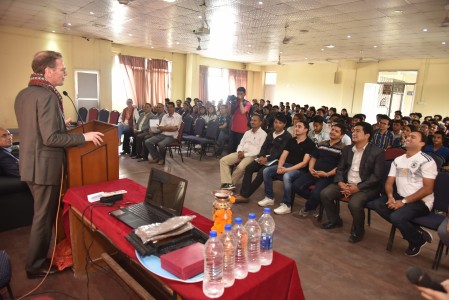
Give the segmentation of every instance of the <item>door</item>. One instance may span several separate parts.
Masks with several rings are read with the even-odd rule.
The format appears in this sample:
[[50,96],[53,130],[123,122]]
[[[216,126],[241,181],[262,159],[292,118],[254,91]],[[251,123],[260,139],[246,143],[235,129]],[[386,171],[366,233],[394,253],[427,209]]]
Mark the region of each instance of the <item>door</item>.
[[99,72],[94,70],[75,70],[75,93],[77,105],[77,109],[84,107],[88,110],[92,107],[99,108]]

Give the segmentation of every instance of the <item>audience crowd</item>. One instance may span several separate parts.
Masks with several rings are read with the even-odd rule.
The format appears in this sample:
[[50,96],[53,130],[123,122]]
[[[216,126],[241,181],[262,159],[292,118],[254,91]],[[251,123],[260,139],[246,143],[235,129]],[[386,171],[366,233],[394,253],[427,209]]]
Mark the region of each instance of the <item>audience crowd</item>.
[[[214,147],[213,156],[219,160],[221,184],[219,188],[233,190],[239,187],[235,204],[247,203],[256,190],[264,183],[264,198],[257,202],[260,206],[274,205],[276,201],[273,186],[275,180],[282,181],[283,191],[282,199],[274,214],[291,214],[295,193],[301,196],[307,201],[294,217],[305,218],[309,216],[318,217],[323,210],[328,220],[321,225],[326,230],[341,227],[344,221],[339,217],[338,199],[346,199],[353,220],[348,241],[356,244],[364,238],[365,206],[370,201],[372,209],[387,221],[395,225],[409,244],[404,254],[411,256],[419,254],[422,246],[432,241],[432,234],[410,222],[415,218],[428,214],[432,209],[434,198],[433,190],[437,173],[448,169],[449,157],[448,139],[449,131],[449,118],[438,115],[424,117],[418,112],[404,116],[401,111],[395,111],[393,119],[386,115],[377,115],[377,122],[371,125],[365,121],[366,115],[359,113],[350,117],[344,108],[338,113],[336,107],[317,107],[287,102],[272,106],[269,100],[260,99],[246,100],[246,89],[241,87],[237,89],[237,96],[230,96],[224,101],[205,101],[188,98],[174,102],[167,99],[153,107],[150,103],[146,103],[141,112],[134,106],[132,99],[128,99],[119,124],[119,141],[123,143],[121,155],[129,155],[132,159],[164,165],[167,146],[187,135],[204,138],[207,133]],[[0,127],[2,158],[9,163],[0,166],[1,173],[16,176],[17,164],[7,149],[10,145],[11,133]],[[449,244],[449,232],[446,219],[439,231],[441,238]],[[194,150],[206,152],[208,146],[201,144]],[[386,164],[385,160],[392,160],[391,166]],[[389,158],[392,152],[397,154]]]
[[[411,256],[418,254],[424,244],[432,241],[431,233],[412,224],[411,219],[430,213],[433,202],[433,188],[437,172],[446,170],[449,160],[449,149],[447,143],[449,131],[449,118],[438,115],[423,117],[419,112],[403,116],[401,111],[395,111],[393,119],[386,115],[377,115],[377,122],[373,124],[366,123],[366,115],[358,113],[350,117],[344,108],[338,113],[336,108],[323,106],[319,108],[312,106],[286,102],[272,105],[269,100],[260,99],[246,100],[246,90],[242,87],[237,90],[237,96],[230,96],[224,101],[203,101],[189,98],[172,102],[166,98],[164,104],[160,103],[153,109],[149,103],[145,105],[143,112],[133,118],[134,124],[122,129],[128,145],[124,145],[122,154],[129,154],[134,158],[152,163],[164,164],[166,146],[184,135],[204,137],[212,121],[216,123],[213,139],[214,148],[213,156],[220,160],[220,188],[234,190],[239,187],[235,203],[247,203],[256,190],[264,183],[264,198],[257,202],[260,206],[275,205],[274,181],[281,181],[284,186],[280,204],[273,211],[277,214],[291,214],[295,193],[306,199],[305,205],[294,215],[298,217],[319,216],[321,207],[328,220],[321,225],[324,230],[343,226],[336,200],[343,198],[347,201],[353,219],[348,241],[356,244],[364,238],[365,206],[369,201],[377,213],[398,228],[409,243],[405,253]],[[389,170],[385,169],[385,162],[392,150],[397,150],[396,154]],[[196,151],[206,151],[205,146],[197,146]],[[131,144],[128,139],[129,135],[134,137]],[[178,135],[182,123],[184,127],[182,132]]]

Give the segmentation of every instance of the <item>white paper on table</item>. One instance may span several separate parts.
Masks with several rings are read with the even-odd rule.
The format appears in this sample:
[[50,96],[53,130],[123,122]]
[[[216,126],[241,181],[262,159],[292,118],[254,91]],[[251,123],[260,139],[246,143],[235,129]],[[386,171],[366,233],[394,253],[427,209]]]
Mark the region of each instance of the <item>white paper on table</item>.
[[87,196],[88,200],[90,203],[99,201],[102,196],[103,196],[104,192],[99,192],[97,193],[91,194]]

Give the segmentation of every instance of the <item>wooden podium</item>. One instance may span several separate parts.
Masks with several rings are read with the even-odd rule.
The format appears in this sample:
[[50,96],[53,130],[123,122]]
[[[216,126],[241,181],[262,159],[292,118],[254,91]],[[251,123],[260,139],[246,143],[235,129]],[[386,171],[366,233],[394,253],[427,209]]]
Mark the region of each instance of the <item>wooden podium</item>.
[[[67,165],[67,189],[73,187],[80,186],[118,179],[119,175],[118,144],[118,130],[117,126],[95,120],[84,124],[84,132],[89,132],[94,131],[104,133],[102,145],[97,147],[91,142],[86,142],[85,146],[66,148]],[[83,134],[83,126],[69,130],[70,134]]]

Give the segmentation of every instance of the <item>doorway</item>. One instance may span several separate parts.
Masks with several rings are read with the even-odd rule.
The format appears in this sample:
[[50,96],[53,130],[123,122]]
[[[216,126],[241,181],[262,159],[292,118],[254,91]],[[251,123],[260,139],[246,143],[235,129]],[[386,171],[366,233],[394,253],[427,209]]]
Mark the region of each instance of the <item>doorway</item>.
[[378,74],[378,78],[377,83],[365,83],[362,106],[362,113],[366,115],[368,122],[375,123],[377,114],[383,114],[388,115],[392,120],[394,117],[395,111],[401,111],[403,116],[407,116],[412,112],[413,108],[415,89],[418,73],[418,71],[380,71]]

